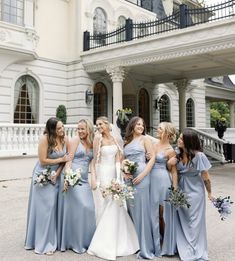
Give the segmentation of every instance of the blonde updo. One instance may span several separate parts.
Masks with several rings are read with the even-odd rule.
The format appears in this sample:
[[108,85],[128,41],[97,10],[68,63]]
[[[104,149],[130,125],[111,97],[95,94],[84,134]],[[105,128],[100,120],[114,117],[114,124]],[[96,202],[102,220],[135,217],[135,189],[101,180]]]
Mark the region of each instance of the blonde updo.
[[170,143],[173,143],[176,139],[177,130],[176,129],[174,125],[170,122],[161,122],[160,125],[164,131],[164,136],[165,136],[169,139]]

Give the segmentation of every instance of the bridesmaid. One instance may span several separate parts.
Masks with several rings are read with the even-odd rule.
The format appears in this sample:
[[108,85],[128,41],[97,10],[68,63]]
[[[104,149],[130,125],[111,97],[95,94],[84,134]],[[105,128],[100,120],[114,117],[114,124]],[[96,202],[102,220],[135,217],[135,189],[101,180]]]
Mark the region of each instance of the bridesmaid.
[[[92,150],[93,138],[93,127],[89,120],[83,119],[78,122],[78,135],[71,140],[70,145],[70,151],[73,156],[73,160],[66,163],[65,169],[70,168],[74,170],[81,168],[81,186],[77,185],[73,187],[67,187],[67,192],[63,195],[61,192],[59,199],[59,249],[63,251],[70,249],[77,253],[84,253],[88,248],[96,228],[95,213],[95,209],[92,192],[88,180],[89,165],[93,156]],[[62,175],[61,183],[61,187],[63,187],[64,179]]]
[[154,144],[155,163],[151,172],[150,179],[150,193],[151,215],[151,222],[153,233],[155,252],[155,256],[168,255],[174,255],[176,251],[176,243],[174,227],[175,227],[174,221],[175,219],[175,212],[173,208],[169,203],[165,201],[168,198],[169,192],[168,188],[172,185],[176,188],[177,186],[177,173],[175,165],[171,168],[171,172],[168,171],[167,166],[167,162],[170,158],[175,156],[175,152],[170,143],[174,141],[176,137],[176,130],[172,123],[168,122],[161,122],[157,130],[157,137],[160,143]]
[[[179,159],[177,165],[177,169],[179,173],[179,186],[186,194],[188,198],[188,202],[191,204],[191,208],[179,208],[177,212],[176,227],[176,238],[177,246],[180,258],[183,261],[193,260],[198,261],[203,261],[208,260],[207,240],[206,229],[206,222],[205,213],[206,203],[205,188],[206,188],[208,197],[211,201],[213,199],[211,191],[211,183],[208,169],[210,169],[211,165],[202,150],[199,138],[196,133],[189,129],[185,129],[178,139],[178,146],[180,150]],[[169,164],[174,164],[174,160],[169,160]]]
[[[52,117],[47,121],[44,133],[39,142],[38,153],[39,160],[36,165],[33,172],[28,207],[27,229],[25,243],[25,249],[34,249],[35,253],[40,254],[46,254],[51,255],[57,250],[57,231],[56,227],[57,221],[57,200],[58,198],[60,173],[65,162],[70,161],[70,156],[66,154],[68,146],[68,140],[65,136],[63,124],[56,118]],[[52,170],[56,171],[56,175],[52,179],[52,184],[49,183],[43,186],[33,185],[37,177],[37,173],[44,171],[49,164]]]
[[[134,199],[127,202],[128,211],[134,223],[137,233],[140,247],[140,251],[137,255],[138,258],[153,259],[154,257],[154,247],[151,227],[150,216],[150,199],[149,195],[150,183],[150,176],[148,175],[154,163],[154,156],[153,152],[152,143],[150,139],[145,135],[146,127],[144,122],[142,118],[138,117],[133,117],[129,122],[126,130],[124,148],[124,154],[125,158],[138,163],[138,168],[136,172],[132,178],[131,175],[124,175],[126,180],[131,179],[136,191]],[[150,159],[146,165],[146,153],[150,154]]]

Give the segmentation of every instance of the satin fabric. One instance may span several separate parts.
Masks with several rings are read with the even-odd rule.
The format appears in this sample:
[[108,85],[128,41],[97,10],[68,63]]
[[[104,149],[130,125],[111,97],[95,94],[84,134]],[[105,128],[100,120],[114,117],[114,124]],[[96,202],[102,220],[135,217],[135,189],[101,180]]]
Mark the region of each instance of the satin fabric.
[[[55,185],[49,184],[42,187],[33,184],[37,176],[36,173],[41,171],[46,168],[39,163],[38,161],[33,171],[29,197],[28,210],[27,226],[25,244],[25,249],[34,249],[35,253],[40,254],[44,254],[48,252],[54,252],[57,248],[57,209],[59,188],[60,180],[60,176],[57,180]],[[65,145],[63,151],[57,152],[55,151],[49,154],[48,153],[48,158],[54,159],[65,156],[66,150]],[[50,165],[51,170],[57,170],[59,163],[54,165]]]
[[64,175],[62,175],[61,182],[61,189],[59,197],[59,205],[58,240],[58,245],[60,250],[63,251],[70,249],[77,253],[84,253],[88,248],[96,228],[95,213],[95,209],[92,192],[90,186],[88,182],[88,178],[89,164],[92,159],[92,151],[86,152],[85,147],[80,143],[79,143],[72,162],[71,166],[72,170],[81,169],[81,186],[77,185],[73,187],[69,187],[67,193],[62,193],[62,190],[64,182]]
[[[134,186],[136,191],[133,200],[128,200],[127,205],[129,213],[134,223],[138,237],[140,247],[140,251],[137,255],[138,258],[153,259],[154,257],[154,247],[152,231],[151,227],[150,208],[150,177],[148,174],[140,183]],[[125,158],[138,163],[138,167],[136,172],[133,177],[135,177],[143,171],[146,165],[145,150],[139,139],[134,139],[131,143],[127,144],[124,148],[124,154]]]
[[205,199],[205,190],[204,183],[201,177],[201,172],[209,169],[211,165],[204,153],[198,151],[190,164],[184,165],[180,162],[176,165],[180,176],[179,182],[179,186],[186,194],[188,198],[188,202],[191,204],[191,208],[180,208],[177,210],[176,237],[177,246],[180,258],[185,261],[203,261],[208,260],[207,240],[205,210],[206,212]]
[[[109,197],[103,199],[100,195],[98,199],[97,228],[88,250],[88,254],[95,255],[101,258],[109,260],[116,260],[116,257],[121,256],[125,256],[133,254],[139,249],[138,238],[133,224],[126,210],[125,206],[120,206],[119,202],[113,200]],[[109,185],[114,177],[116,180],[116,175],[115,156],[118,150],[117,145],[110,145],[108,146],[102,146],[101,148],[100,163],[98,169],[97,167],[98,185],[101,187],[105,187]],[[101,194],[98,188],[97,190],[97,194]]]
[[[155,252],[155,256],[168,255],[174,255],[176,252],[176,245],[175,222],[175,218],[176,212],[169,202],[165,201],[169,198],[169,188],[172,184],[170,174],[166,168],[167,160],[163,150],[156,155],[155,162],[150,175],[150,192],[151,214],[151,222],[153,233]],[[164,211],[163,216],[165,225],[164,229],[164,233],[162,246],[161,248],[160,243],[161,235],[160,237],[159,218],[159,209],[160,205],[163,206]]]

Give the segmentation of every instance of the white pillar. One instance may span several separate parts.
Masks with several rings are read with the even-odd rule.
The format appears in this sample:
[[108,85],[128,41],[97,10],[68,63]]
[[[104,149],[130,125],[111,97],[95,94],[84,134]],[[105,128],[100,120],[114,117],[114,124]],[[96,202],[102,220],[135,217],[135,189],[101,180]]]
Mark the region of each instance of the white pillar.
[[230,102],[230,128],[234,128],[234,105],[235,103],[234,102]]
[[180,79],[182,80],[178,80],[175,82],[174,83],[176,86],[178,91],[179,97],[179,127],[180,131],[183,131],[186,127],[186,93],[188,81],[187,79]]
[[116,114],[116,113],[118,109],[122,109],[123,105],[122,90],[122,83],[124,79],[125,73],[124,68],[122,67],[110,67],[106,69],[110,76],[112,80],[113,84],[113,122],[115,125],[117,117]]

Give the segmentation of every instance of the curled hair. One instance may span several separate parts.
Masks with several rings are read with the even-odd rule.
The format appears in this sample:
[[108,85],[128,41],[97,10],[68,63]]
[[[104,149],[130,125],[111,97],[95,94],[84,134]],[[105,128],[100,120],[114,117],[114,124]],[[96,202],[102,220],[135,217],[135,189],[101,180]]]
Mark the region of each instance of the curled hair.
[[[56,147],[58,145],[56,140],[57,136],[56,130],[57,124],[60,120],[55,117],[50,117],[52,118],[49,118],[46,124],[46,126],[43,134],[47,136],[48,146],[48,153],[52,153]],[[60,137],[60,141],[64,146],[65,140],[64,141],[65,133]]]
[[[115,137],[115,135],[116,135],[112,129],[112,127],[108,120],[108,118],[104,116],[101,116],[97,118],[96,121],[98,120],[102,121],[107,125],[111,135],[113,139],[115,144],[118,148],[118,149],[121,153],[123,152],[122,147],[119,143],[117,139],[119,137]],[[103,137],[102,135],[96,135],[99,137],[98,144],[98,148],[94,148],[94,151],[97,152],[96,155],[96,163],[99,163],[101,151],[101,149]],[[121,136],[120,137],[121,139]]]
[[93,146],[94,134],[94,130],[93,125],[90,120],[86,119],[82,119],[80,120],[79,120],[78,124],[81,123],[85,123],[86,127],[86,130],[88,134],[87,139],[88,142],[91,147]]
[[166,135],[169,140],[170,143],[173,143],[176,139],[176,135],[177,131],[173,124],[170,122],[162,122],[159,124],[163,127],[164,131],[164,135]]
[[[99,138],[97,151],[96,162],[97,163],[98,163],[100,159],[100,155],[102,140],[103,139],[102,134]],[[103,116],[101,116],[97,118],[96,121],[97,122],[99,120],[103,122],[108,126],[108,127],[110,131],[111,127],[107,117]]]
[[[188,128],[186,128],[182,133],[182,138],[184,145],[185,152],[189,163],[190,162],[191,162],[194,157],[195,157],[195,153],[198,151],[203,151],[199,137],[196,132]],[[180,156],[182,159],[183,155],[183,151],[181,149],[181,153]]]
[[135,116],[131,118],[127,126],[126,130],[124,146],[125,146],[130,143],[133,139],[134,133],[134,129],[138,121],[141,120],[143,121],[144,130],[143,131],[143,135],[147,134],[146,133],[146,126],[144,121],[141,117]]

